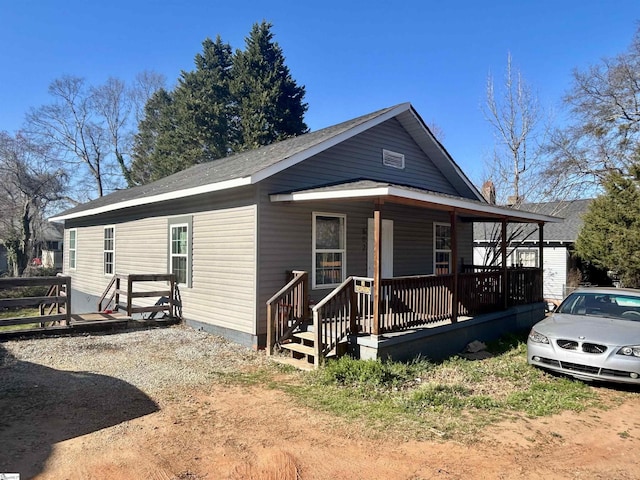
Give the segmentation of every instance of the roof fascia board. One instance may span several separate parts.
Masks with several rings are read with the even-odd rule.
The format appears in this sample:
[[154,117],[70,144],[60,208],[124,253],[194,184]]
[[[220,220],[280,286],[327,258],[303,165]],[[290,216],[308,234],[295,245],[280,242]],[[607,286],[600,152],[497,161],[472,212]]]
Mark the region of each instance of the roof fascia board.
[[48,219],[51,222],[59,221],[95,215],[131,207],[146,205],[153,203],[178,199],[201,194],[208,193],[242,186],[251,185],[251,177],[244,177],[236,179],[204,185],[187,189],[179,190],[147,197],[133,199],[77,212],[66,215],[55,216]]
[[559,218],[528,212],[516,211],[488,204],[479,205],[462,199],[451,198],[429,193],[412,191],[392,186],[381,186],[369,188],[306,192],[296,192],[270,195],[270,200],[274,202],[303,201],[360,198],[386,196],[391,196],[435,204],[472,211],[491,214],[502,217],[508,217],[516,219],[524,219],[536,222],[561,222]]
[[357,135],[394,117],[412,108],[408,102],[397,106],[389,111],[326,140],[310,148],[293,155],[262,170],[251,175],[252,183],[256,183],[278,173],[299,163],[332,147]]

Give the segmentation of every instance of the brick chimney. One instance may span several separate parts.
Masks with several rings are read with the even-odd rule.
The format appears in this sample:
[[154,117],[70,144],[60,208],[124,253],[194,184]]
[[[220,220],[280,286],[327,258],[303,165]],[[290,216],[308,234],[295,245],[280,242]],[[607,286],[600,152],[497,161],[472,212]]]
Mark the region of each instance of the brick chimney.
[[482,186],[482,194],[486,201],[490,204],[496,205],[496,194],[495,187],[492,181],[488,179]]

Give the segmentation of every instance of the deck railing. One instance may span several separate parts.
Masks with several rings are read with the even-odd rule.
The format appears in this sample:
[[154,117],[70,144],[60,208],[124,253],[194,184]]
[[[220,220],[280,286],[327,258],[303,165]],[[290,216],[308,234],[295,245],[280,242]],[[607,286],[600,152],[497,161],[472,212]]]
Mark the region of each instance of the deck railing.
[[[503,271],[495,268],[473,268],[457,275],[458,282],[457,289],[458,298],[457,309],[453,308],[455,275],[430,275],[412,276],[383,279],[381,283],[379,333],[397,331],[453,320],[454,310],[461,316],[472,316],[502,309],[506,306],[520,305],[542,301],[541,270],[533,268],[509,268],[507,272],[507,298],[505,303],[503,287]],[[366,277],[350,277],[312,308],[313,317],[315,360],[316,364],[339,345],[347,335],[360,333],[373,334],[373,279]],[[286,339],[297,326],[308,310],[308,273],[296,271],[296,276],[282,289],[270,299],[267,305],[268,327],[267,331],[268,351],[271,352],[274,345],[279,339]]]
[[358,294],[355,287],[356,283],[355,278],[359,280],[368,280],[361,277],[349,277],[338,287],[313,307],[314,348],[315,348],[314,360],[317,367],[322,358],[338,347],[339,343],[350,333],[356,333],[358,329],[358,304],[362,305],[362,308],[369,308],[363,293]]
[[7,290],[25,287],[49,287],[47,295],[27,295],[17,298],[0,298],[0,311],[6,309],[39,308],[39,316],[13,317],[0,320],[0,326],[9,326],[34,324],[34,327],[44,328],[55,323],[63,323],[69,325],[71,318],[71,277],[55,276],[57,277],[34,277],[4,278],[0,279],[0,290]]
[[[161,312],[170,317],[180,318],[181,305],[178,299],[178,292],[175,275],[171,274],[136,274],[122,275],[118,274],[113,277],[97,303],[98,312],[125,310],[127,315],[150,313],[152,317]],[[140,290],[136,291],[134,285],[146,282],[167,282],[169,288],[160,290]],[[155,305],[149,306],[136,306],[133,302],[138,298],[159,298]],[[126,297],[126,303],[121,302],[121,297]]]
[[427,275],[425,276],[417,276],[397,277],[389,279],[383,279],[381,285],[381,314],[380,325],[381,331],[395,331],[450,319],[452,315],[452,298],[454,275]]
[[296,326],[305,319],[309,317],[309,284],[308,273],[303,271],[293,271],[291,280],[279,291],[267,301],[267,354],[272,355],[275,344],[290,337]]

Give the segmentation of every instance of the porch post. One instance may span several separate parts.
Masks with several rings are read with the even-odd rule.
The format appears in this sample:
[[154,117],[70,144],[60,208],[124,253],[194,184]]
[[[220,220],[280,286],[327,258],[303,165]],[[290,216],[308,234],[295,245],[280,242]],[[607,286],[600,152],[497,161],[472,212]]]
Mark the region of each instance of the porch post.
[[458,256],[457,233],[457,222],[456,213],[455,209],[450,214],[451,238],[451,267],[453,274],[452,310],[452,315],[451,320],[453,324],[457,322],[459,308],[458,303],[458,281],[459,277],[458,272]]
[[372,335],[380,335],[380,330],[381,278],[381,237],[382,223],[381,212],[382,200],[376,200],[374,210],[374,244],[373,279],[373,308],[372,331]]
[[502,270],[502,280],[503,302],[503,306],[505,309],[508,308],[508,279],[507,256],[507,218],[502,219],[501,244]]
[[539,257],[540,279],[538,287],[541,300],[544,298],[544,292],[543,288],[544,284],[544,262],[543,264],[544,258],[543,254],[544,252],[543,248],[544,232],[544,223],[542,222],[538,224],[539,230]]

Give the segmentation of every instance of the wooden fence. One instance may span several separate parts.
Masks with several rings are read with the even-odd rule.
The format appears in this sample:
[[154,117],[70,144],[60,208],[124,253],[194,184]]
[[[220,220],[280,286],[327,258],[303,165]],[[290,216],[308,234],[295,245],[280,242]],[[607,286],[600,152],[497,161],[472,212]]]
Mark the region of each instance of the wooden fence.
[[0,298],[0,311],[16,311],[26,308],[38,308],[39,316],[15,317],[0,319],[0,327],[7,326],[34,324],[34,328],[44,328],[56,323],[69,326],[71,319],[71,277],[55,276],[57,277],[40,277],[0,278],[0,291],[4,291],[24,288],[35,289],[39,287],[49,289],[45,295],[25,295],[15,298]]

